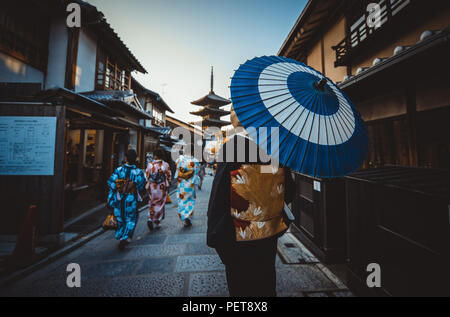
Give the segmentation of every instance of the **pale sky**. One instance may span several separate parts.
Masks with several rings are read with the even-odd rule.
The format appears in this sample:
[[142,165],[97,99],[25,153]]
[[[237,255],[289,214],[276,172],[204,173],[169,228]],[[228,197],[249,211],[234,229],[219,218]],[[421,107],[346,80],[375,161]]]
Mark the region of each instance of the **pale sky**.
[[153,0],[87,0],[102,12],[112,27],[148,72],[147,76],[134,72],[134,77],[146,87],[159,93],[176,114],[169,114],[185,122],[198,121],[199,117],[191,116],[189,112],[200,109],[189,102],[199,99],[210,92],[210,68],[214,66],[214,92],[225,98],[230,98],[229,86],[231,77],[240,64],[256,56],[269,55],[276,55],[308,0]]

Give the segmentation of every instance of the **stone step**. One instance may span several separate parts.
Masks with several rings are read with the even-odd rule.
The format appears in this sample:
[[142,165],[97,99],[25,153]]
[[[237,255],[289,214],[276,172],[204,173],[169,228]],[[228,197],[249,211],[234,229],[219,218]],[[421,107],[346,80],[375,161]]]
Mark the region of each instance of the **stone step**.
[[285,263],[290,264],[308,264],[319,263],[319,260],[291,233],[287,232],[278,241],[278,253]]

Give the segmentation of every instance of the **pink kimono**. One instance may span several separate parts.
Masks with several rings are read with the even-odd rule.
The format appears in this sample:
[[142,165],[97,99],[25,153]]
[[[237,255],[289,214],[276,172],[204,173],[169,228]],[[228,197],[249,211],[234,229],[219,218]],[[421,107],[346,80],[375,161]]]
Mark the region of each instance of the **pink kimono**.
[[170,183],[171,177],[171,171],[168,163],[161,160],[157,160],[148,164],[146,171],[147,178],[148,182],[146,187],[149,193],[150,198],[149,205],[148,220],[152,222],[157,225],[164,219],[165,209],[166,200]]

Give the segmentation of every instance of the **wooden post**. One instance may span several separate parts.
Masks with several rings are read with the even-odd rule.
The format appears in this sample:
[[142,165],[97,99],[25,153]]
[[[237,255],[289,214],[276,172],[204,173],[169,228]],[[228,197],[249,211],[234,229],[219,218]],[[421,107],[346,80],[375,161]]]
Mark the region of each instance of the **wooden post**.
[[406,87],[405,99],[407,111],[408,140],[409,150],[409,162],[410,166],[414,167],[418,166],[417,139],[417,119],[416,112],[417,114],[416,107],[416,88],[413,84],[409,84],[407,88]]
[[65,82],[64,86],[68,89],[73,90],[75,89],[76,76],[77,66],[77,59],[79,42],[80,28],[68,28],[68,39],[67,54],[66,67]]
[[78,185],[82,185],[84,182],[84,173],[83,168],[84,170],[85,150],[86,145],[85,142],[86,129],[81,129],[80,132],[80,143],[79,154],[78,171],[78,175],[77,179],[78,181]]

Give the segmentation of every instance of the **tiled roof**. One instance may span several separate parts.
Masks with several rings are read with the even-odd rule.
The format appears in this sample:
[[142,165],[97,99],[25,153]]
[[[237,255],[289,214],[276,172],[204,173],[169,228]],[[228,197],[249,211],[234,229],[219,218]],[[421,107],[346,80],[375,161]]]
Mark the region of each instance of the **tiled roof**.
[[136,85],[141,89],[147,93],[154,96],[161,104],[165,109],[171,113],[175,113],[174,112],[167,104],[164,100],[158,93],[151,90],[145,87],[140,83],[132,76],[132,86],[135,85]]
[[126,45],[120,37],[107,21],[103,13],[94,6],[84,1],[80,0],[54,0],[57,5],[65,9],[69,3],[75,3],[79,4],[82,9],[87,14],[83,15],[83,19],[87,16],[93,20],[85,24],[94,31],[100,34],[100,37],[104,40],[109,40],[119,49],[118,52],[122,54],[128,58],[130,64],[133,65],[134,69],[142,73],[147,73],[147,71],[138,60]]
[[169,127],[150,127],[146,129],[152,131],[153,131],[158,133],[164,136],[170,135],[171,131],[171,128]]
[[375,58],[371,66],[357,69],[355,75],[348,75],[344,77],[342,82],[336,83],[342,88],[344,88],[359,80],[368,76],[373,73],[386,67],[392,64],[403,60],[413,54],[419,53],[434,45],[439,43],[441,40],[447,42],[450,37],[450,27],[443,30],[435,31],[431,31],[427,30],[422,33],[418,42],[408,46],[399,46],[394,49],[392,56]]
[[112,105],[116,104],[120,104],[125,111],[131,111],[137,114],[143,118],[152,119],[152,116],[147,113],[143,110],[139,104],[132,104],[135,103],[139,103],[132,92],[128,91],[110,90],[105,91],[99,91],[85,92],[81,94],[89,98],[103,103]]
[[224,106],[229,104],[232,102],[229,100],[224,98],[217,95],[213,93],[211,93],[206,96],[198,100],[191,102],[191,104],[203,106],[210,105],[215,105]]

